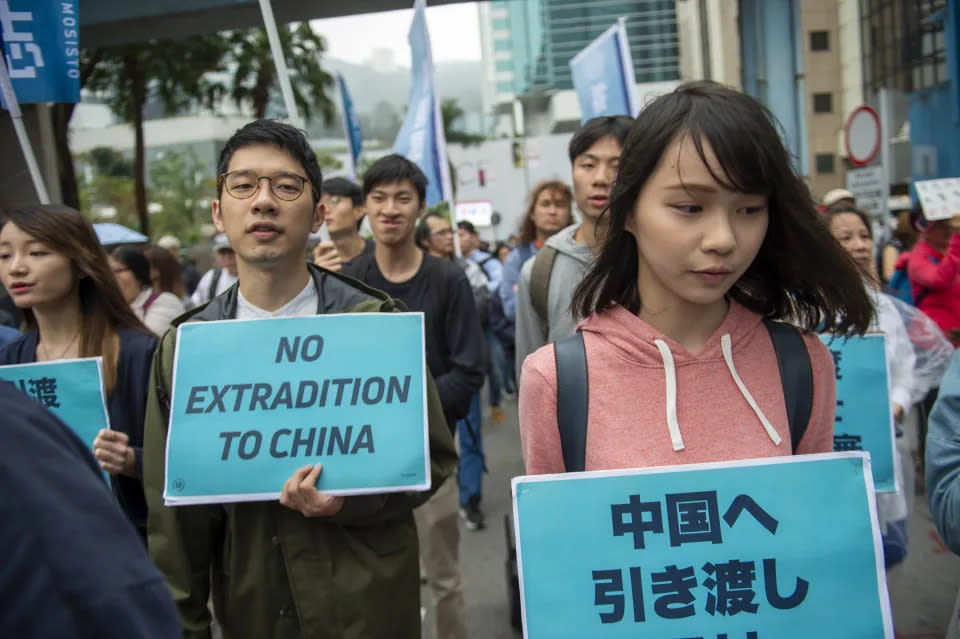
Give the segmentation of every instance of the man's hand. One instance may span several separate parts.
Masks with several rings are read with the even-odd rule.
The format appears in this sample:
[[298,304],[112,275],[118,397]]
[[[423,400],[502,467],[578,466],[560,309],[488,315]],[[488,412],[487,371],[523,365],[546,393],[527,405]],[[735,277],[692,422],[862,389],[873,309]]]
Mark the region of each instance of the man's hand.
[[342,262],[333,241],[325,241],[317,244],[313,250],[313,257],[315,265],[334,272],[340,272],[342,268]]
[[894,418],[896,423],[901,423],[903,419],[904,413],[904,407],[897,403],[893,403],[893,410]]
[[93,444],[94,455],[104,470],[111,474],[121,474],[136,478],[135,452],[129,445],[129,438],[127,434],[117,431],[101,428]]
[[324,494],[316,489],[316,483],[322,470],[322,465],[318,464],[305,466],[297,470],[292,477],[285,482],[280,499],[280,503],[289,508],[300,512],[307,517],[329,517],[335,515],[341,508],[345,500],[341,497],[335,497]]

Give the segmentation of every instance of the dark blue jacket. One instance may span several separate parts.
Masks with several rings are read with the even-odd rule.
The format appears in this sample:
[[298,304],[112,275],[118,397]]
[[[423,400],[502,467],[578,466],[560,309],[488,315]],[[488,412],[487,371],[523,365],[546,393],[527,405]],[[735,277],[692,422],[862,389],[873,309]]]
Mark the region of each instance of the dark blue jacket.
[[162,577],[150,561],[133,528],[117,510],[98,465],[86,446],[60,421],[33,401],[29,401],[9,382],[0,382],[0,413],[3,417],[0,433],[0,546],[4,550],[0,570],[0,637],[36,639],[57,637],[111,639],[173,639],[181,636],[176,610]]
[[[153,353],[157,344],[156,338],[150,333],[129,329],[119,329],[119,351],[116,386],[108,398],[108,411],[111,428],[127,434],[135,451],[137,475],[142,478],[142,448],[146,401]],[[118,502],[130,520],[145,540],[147,510],[141,479],[116,475],[111,477],[111,483]],[[0,350],[0,365],[31,363],[36,361],[38,334],[37,330],[32,330]]]

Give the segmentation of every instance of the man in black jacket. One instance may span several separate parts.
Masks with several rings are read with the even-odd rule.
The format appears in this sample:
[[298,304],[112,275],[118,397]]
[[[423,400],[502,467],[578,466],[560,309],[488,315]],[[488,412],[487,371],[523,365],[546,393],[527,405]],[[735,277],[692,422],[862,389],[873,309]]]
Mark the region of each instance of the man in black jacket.
[[0,573],[0,636],[26,639],[60,637],[176,639],[182,637],[177,612],[162,576],[150,561],[143,544],[114,501],[97,462],[83,443],[58,419],[6,382],[0,382],[0,414],[4,415],[0,438],[0,541],[5,553]]
[[[417,166],[402,156],[391,155],[377,161],[365,172],[363,188],[366,209],[376,241],[375,253],[357,258],[344,272],[402,301],[409,311],[424,312],[426,358],[450,427],[469,413],[471,399],[483,384],[483,348],[482,335],[470,285],[463,271],[452,262],[427,255],[415,245],[416,222],[425,209],[427,178]],[[455,484],[447,481],[430,500],[415,512],[421,543],[421,557],[433,594],[435,609],[433,636],[448,639],[462,639],[467,636],[463,620],[463,598],[459,564],[458,502]]]

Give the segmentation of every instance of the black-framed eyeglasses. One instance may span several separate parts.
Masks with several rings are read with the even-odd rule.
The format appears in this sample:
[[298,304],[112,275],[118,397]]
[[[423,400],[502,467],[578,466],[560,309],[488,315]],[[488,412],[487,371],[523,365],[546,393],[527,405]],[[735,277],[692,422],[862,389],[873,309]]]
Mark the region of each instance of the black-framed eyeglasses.
[[253,196],[259,191],[261,180],[267,179],[272,193],[280,200],[289,201],[294,201],[302,195],[309,180],[302,176],[292,173],[281,172],[270,176],[261,176],[252,171],[241,170],[224,173],[218,177],[218,187],[226,190],[228,194],[237,199],[247,199]]

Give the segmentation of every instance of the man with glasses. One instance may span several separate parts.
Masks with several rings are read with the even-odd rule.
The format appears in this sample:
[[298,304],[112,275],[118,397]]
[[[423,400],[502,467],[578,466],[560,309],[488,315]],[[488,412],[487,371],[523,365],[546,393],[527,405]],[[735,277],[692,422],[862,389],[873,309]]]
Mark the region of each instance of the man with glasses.
[[359,233],[365,213],[362,194],[359,186],[344,178],[335,178],[324,181],[321,190],[321,200],[325,208],[325,220],[331,241],[321,242],[313,249],[314,264],[333,271],[338,272],[359,256],[371,253],[374,249],[375,244],[373,240],[365,240]]
[[227,237],[222,233],[218,233],[213,240],[213,247],[215,254],[215,267],[206,272],[200,279],[190,299],[190,307],[198,307],[204,305],[212,299],[230,288],[237,280],[237,264],[236,257]]
[[[150,554],[167,580],[179,610],[185,637],[208,639],[211,635],[210,599],[224,639],[247,637],[338,639],[420,637],[419,568],[417,538],[412,511],[441,486],[456,467],[456,454],[432,377],[426,377],[432,491],[334,497],[316,490],[320,464],[302,467],[283,485],[280,501],[164,507],[162,500],[166,442],[176,331],[168,331],[157,350],[148,400],[144,442],[144,483],[149,507],[148,538]],[[239,283],[179,322],[307,316],[356,312],[391,312],[396,304],[385,294],[349,278],[320,269],[304,260],[307,238],[321,226],[325,214],[319,193],[322,182],[319,165],[302,132],[288,125],[260,119],[243,127],[228,141],[220,156],[217,200],[212,203],[213,222],[227,237],[236,253]],[[242,344],[237,344],[230,366],[245,367]]]

